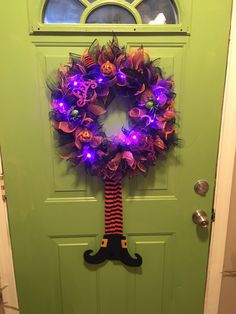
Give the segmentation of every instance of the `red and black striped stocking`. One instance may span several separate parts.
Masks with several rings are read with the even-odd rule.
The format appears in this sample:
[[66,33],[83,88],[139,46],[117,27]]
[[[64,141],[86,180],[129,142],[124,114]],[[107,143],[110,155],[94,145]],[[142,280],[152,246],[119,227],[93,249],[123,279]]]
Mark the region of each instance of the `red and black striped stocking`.
[[109,235],[110,234],[123,234],[123,216],[122,195],[122,189],[121,180],[119,179],[114,180],[112,179],[107,179],[104,181],[105,193],[105,234]]
[[129,266],[140,266],[142,263],[142,258],[139,254],[135,254],[136,258],[131,257],[127,249],[126,237],[123,234],[123,218],[122,195],[122,183],[120,178],[116,178],[108,179],[108,178],[104,180],[105,196],[105,232],[100,249],[96,254],[92,255],[91,256],[92,250],[88,250],[84,253],[84,257],[86,262],[92,264],[98,264],[103,262],[106,260],[119,260],[125,264]]

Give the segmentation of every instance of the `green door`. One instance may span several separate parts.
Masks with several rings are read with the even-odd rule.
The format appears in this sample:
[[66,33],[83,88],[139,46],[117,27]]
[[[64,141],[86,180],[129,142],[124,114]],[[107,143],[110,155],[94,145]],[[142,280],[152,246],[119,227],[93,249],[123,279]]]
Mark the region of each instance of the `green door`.
[[[52,23],[43,17],[49,9],[43,0],[5,1],[1,9],[1,111],[0,136],[4,167],[10,226],[18,295],[21,314],[186,314],[203,314],[203,308],[210,229],[199,229],[192,221],[192,213],[198,209],[203,209],[211,216],[221,111],[226,63],[231,1],[210,0],[206,1],[192,1],[178,0],[175,5],[169,1],[175,11],[175,24],[170,14],[165,25],[141,24],[146,18],[145,7],[149,5],[149,14],[153,9],[155,2],[147,0],[143,1],[81,1],[77,8],[71,7],[70,13],[80,12],[81,24],[53,24],[53,5],[58,1],[51,1]],[[112,31],[117,33],[120,45],[125,44],[129,49],[144,45],[153,59],[160,57],[160,66],[164,69],[166,76],[173,74],[176,84],[178,120],[178,134],[183,143],[166,161],[162,161],[145,176],[128,179],[123,182],[124,227],[130,253],[138,252],[143,258],[143,267],[129,268],[119,263],[110,261],[99,267],[84,264],[83,252],[88,249],[98,250],[103,232],[103,185],[99,179],[90,177],[82,170],[76,170],[60,159],[55,149],[53,132],[48,117],[50,97],[45,82],[47,77],[54,74],[60,63],[66,62],[69,52],[82,53],[96,37],[103,44],[112,38]],[[94,10],[102,10],[102,4],[112,5],[129,15],[130,25],[122,24],[118,25],[86,24],[93,20]],[[196,194],[193,187],[198,179],[207,179],[210,189],[204,197]],[[67,15],[69,10],[65,4],[61,9]],[[69,5],[77,1],[63,1]]]

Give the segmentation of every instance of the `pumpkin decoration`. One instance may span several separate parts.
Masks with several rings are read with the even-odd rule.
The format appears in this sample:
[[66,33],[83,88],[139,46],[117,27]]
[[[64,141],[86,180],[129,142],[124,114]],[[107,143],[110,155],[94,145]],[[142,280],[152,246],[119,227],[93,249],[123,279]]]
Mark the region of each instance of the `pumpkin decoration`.
[[84,130],[79,131],[76,137],[77,137],[79,141],[83,143],[87,143],[91,141],[93,137],[93,133],[87,129],[82,129]]
[[109,61],[107,61],[101,65],[100,70],[103,75],[107,77],[111,77],[115,75],[116,71],[116,66],[112,63]]

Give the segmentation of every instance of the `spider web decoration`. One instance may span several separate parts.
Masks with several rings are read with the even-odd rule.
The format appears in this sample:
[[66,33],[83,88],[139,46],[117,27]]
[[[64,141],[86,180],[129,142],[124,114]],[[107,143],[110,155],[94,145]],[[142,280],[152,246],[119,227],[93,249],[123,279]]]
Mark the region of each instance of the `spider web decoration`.
[[[160,68],[157,64],[157,60],[152,61],[142,47],[128,53],[124,47],[120,47],[116,37],[106,45],[101,47],[96,39],[82,55],[70,54],[68,65],[61,65],[58,71],[57,82],[55,86],[51,87],[51,108],[50,115],[54,128],[58,131],[59,137],[63,140],[65,154],[61,157],[77,165],[84,164],[91,174],[101,177],[104,181],[105,193],[105,233],[100,250],[92,256],[90,250],[85,252],[84,257],[86,262],[96,264],[103,262],[107,259],[121,261],[128,266],[139,266],[143,263],[141,256],[137,254],[135,259],[128,254],[126,239],[123,233],[122,194],[121,181],[124,176],[147,172],[149,166],[154,165],[158,157],[164,154],[176,143],[175,124],[176,112],[174,106],[174,100],[175,96],[173,83],[172,79],[164,79]],[[101,124],[102,118],[115,96],[132,99],[131,107],[127,108],[129,119],[129,127],[121,129],[119,135],[115,134],[109,137],[105,133]]]

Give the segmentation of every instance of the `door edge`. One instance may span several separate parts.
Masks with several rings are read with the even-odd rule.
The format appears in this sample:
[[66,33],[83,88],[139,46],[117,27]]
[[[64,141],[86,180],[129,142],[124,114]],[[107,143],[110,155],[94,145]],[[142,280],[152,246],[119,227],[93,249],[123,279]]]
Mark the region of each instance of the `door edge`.
[[232,56],[236,56],[236,0],[233,0],[232,16],[231,19],[231,29],[229,41],[229,48],[224,96],[221,125],[220,140],[216,176],[216,181],[214,201],[214,207],[216,214],[215,222],[212,224],[212,230],[208,266],[205,299],[204,310],[204,314],[217,314],[219,305],[223,266],[224,260],[226,241],[230,203],[236,147],[236,125],[235,121],[236,113],[236,90],[234,84],[236,80],[236,59]]

